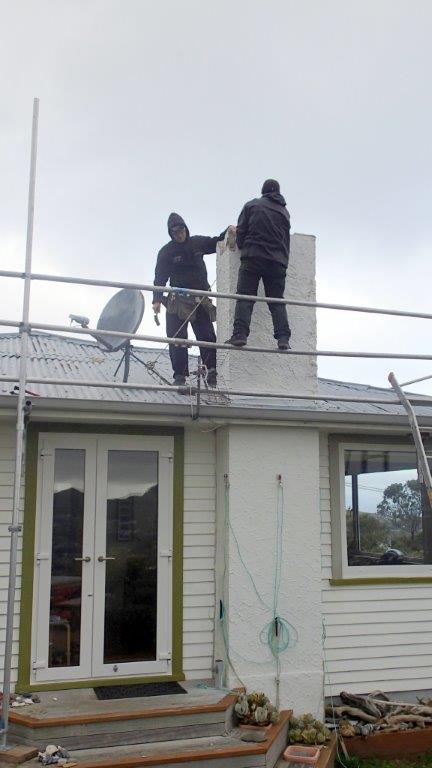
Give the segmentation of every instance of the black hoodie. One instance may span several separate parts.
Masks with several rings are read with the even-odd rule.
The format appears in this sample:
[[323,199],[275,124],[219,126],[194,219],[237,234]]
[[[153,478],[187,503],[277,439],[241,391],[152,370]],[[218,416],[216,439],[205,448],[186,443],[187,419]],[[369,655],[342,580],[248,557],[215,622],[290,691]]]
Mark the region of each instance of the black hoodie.
[[[182,217],[175,213],[171,213],[167,223],[169,235],[172,239],[172,229],[176,226],[185,226],[187,234],[185,243],[178,243],[173,239],[161,248],[158,254],[154,280],[154,285],[164,286],[169,279],[170,286],[204,290],[209,290],[206,266],[203,255],[215,253],[217,242],[223,239],[226,231],[215,237],[198,236],[190,236],[189,230]],[[160,302],[163,296],[162,292],[154,292],[153,302]]]
[[246,203],[241,212],[238,220],[236,236],[237,244],[241,252],[241,260],[263,258],[287,266],[289,258],[290,240],[290,218],[284,197],[280,193],[272,192],[263,195]]

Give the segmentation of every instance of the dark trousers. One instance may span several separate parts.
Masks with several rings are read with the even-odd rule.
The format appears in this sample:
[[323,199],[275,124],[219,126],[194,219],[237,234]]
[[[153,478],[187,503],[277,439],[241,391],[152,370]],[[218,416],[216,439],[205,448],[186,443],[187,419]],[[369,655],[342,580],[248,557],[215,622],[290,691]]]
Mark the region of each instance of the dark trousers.
[[[188,338],[188,326],[190,322],[197,340],[213,342],[216,342],[216,335],[211,321],[207,311],[199,304],[191,321],[181,320],[177,314],[166,313],[166,332],[168,337]],[[189,371],[188,366],[188,348],[176,345],[169,345],[169,352],[174,375],[187,376]],[[203,364],[209,369],[216,369],[216,349],[202,347],[200,350]]]
[[[245,259],[241,261],[238,277],[237,294],[257,295],[260,280],[262,278],[266,297],[283,298],[285,289],[286,267],[281,264],[263,258],[261,259]],[[236,304],[233,332],[248,337],[250,330],[250,325],[254,302],[238,300]],[[290,337],[291,333],[287,316],[286,305],[269,303],[268,306],[272,316],[275,338]]]

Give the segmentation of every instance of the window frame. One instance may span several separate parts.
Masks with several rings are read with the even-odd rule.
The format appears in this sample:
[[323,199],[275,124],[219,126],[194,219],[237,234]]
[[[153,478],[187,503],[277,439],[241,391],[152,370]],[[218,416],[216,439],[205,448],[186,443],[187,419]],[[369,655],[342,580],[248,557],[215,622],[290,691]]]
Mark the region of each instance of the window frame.
[[334,579],[353,578],[407,577],[432,576],[432,564],[407,565],[386,565],[376,566],[372,565],[352,566],[348,564],[346,529],[345,488],[345,450],[356,450],[360,448],[364,450],[406,450],[415,453],[415,447],[413,441],[406,438],[372,437],[374,436],[330,435],[329,440],[330,500],[331,513],[332,559],[332,574]]

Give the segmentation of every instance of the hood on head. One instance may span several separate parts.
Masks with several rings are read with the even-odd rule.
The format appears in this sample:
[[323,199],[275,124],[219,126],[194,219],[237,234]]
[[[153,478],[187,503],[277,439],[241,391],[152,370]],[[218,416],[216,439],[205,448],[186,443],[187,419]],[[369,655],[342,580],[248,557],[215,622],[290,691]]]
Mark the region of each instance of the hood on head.
[[268,193],[264,193],[262,196],[270,200],[283,206],[285,206],[286,205],[286,201],[282,194],[281,194],[277,192],[270,192]]
[[188,238],[190,234],[188,228],[183,218],[178,214],[173,211],[169,216],[167,222],[168,232],[172,239],[172,229],[177,226],[185,226]]

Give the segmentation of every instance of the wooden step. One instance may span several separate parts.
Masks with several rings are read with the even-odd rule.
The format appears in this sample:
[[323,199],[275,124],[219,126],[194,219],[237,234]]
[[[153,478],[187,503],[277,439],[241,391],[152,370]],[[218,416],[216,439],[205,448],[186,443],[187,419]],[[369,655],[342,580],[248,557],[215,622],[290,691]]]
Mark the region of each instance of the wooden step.
[[53,706],[36,705],[28,711],[12,711],[10,715],[10,737],[14,742],[36,746],[41,750],[49,743],[59,744],[69,750],[106,747],[206,737],[223,736],[232,726],[232,715],[236,695],[224,695],[216,690],[202,695],[179,695],[149,699],[126,699],[114,701],[103,701],[73,702],[68,706],[59,706],[57,716]]
[[241,731],[233,729],[230,734],[209,739],[198,738],[190,740],[140,744],[133,747],[117,747],[109,749],[76,750],[71,752],[71,759],[77,762],[79,768],[154,768],[158,766],[168,765],[172,768],[185,768],[185,765],[191,765],[195,768],[248,768],[274,768],[287,743],[289,718],[292,712],[286,711],[281,713],[279,723],[270,729],[266,741],[258,744],[244,742],[240,740]]

